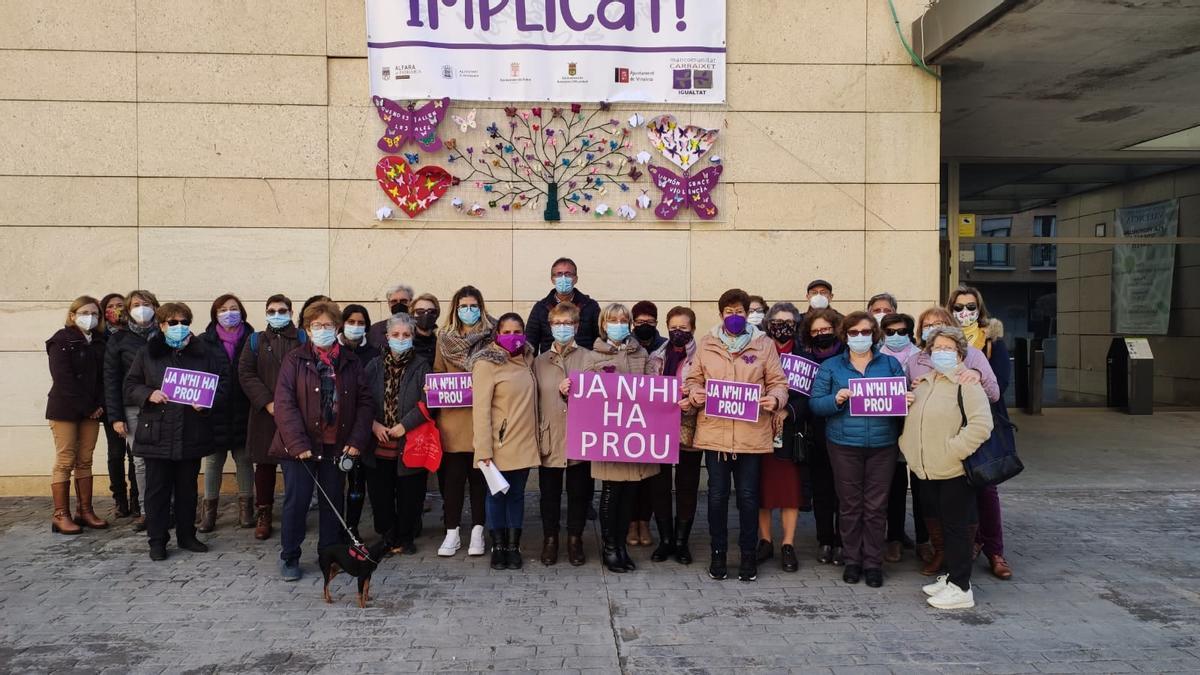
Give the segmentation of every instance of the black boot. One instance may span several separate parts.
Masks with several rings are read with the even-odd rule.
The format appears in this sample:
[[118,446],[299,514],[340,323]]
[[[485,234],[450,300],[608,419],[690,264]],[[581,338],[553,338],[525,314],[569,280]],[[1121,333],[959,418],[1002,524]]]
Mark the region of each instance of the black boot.
[[623,534],[628,532],[632,520],[633,500],[634,493],[632,489],[637,483],[623,482],[615,491],[611,508],[614,512],[614,524],[613,529],[615,536],[615,543],[621,564],[627,572],[635,570],[636,566],[629,554],[627,540]]
[[675,535],[671,519],[666,516],[660,516],[656,514],[655,518],[660,540],[659,546],[654,551],[651,556],[652,562],[662,562],[667,560],[671,557],[675,550],[674,545]]
[[713,550],[711,557],[710,566],[708,572],[711,579],[716,580],[723,580],[727,578],[727,555],[725,551],[717,551]]
[[492,570],[502,570],[506,569],[508,544],[507,539],[508,530],[491,530],[492,545],[491,566]]
[[520,541],[522,530],[521,528],[514,528],[507,531],[507,545],[506,568],[512,570],[522,569],[523,562],[520,550]]
[[610,572],[622,573],[626,571],[622,563],[617,546],[618,538],[623,537],[624,533],[615,530],[612,515],[616,509],[612,503],[613,493],[611,483],[603,480],[600,497],[598,519],[601,528],[602,544],[602,562]]
[[692,564],[693,559],[688,542],[694,520],[688,519],[675,518],[674,531],[675,536],[674,547],[674,556],[677,562],[681,564],[688,565]]

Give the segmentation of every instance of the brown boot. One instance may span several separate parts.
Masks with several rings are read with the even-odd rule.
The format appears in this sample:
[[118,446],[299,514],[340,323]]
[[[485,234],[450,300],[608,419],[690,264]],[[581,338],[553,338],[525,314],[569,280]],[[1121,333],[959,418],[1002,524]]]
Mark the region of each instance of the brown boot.
[[215,498],[213,499],[204,499],[201,505],[201,512],[200,521],[197,527],[197,532],[206,533],[212,532],[215,528],[215,524],[219,499]]
[[265,540],[271,537],[272,531],[272,524],[273,506],[268,505],[257,507],[256,514],[255,538],[259,540]]
[[51,485],[54,508],[52,520],[52,533],[58,533],[70,535],[76,535],[81,534],[82,530],[72,519],[70,513],[69,490],[70,482],[59,482]]
[[108,528],[108,522],[101,519],[94,513],[92,502],[94,477],[76,478],[77,504],[77,513],[74,521],[79,525],[95,529],[104,529]]
[[543,565],[550,566],[557,564],[559,553],[559,539],[557,535],[545,536],[540,560]]
[[1010,566],[1002,555],[992,555],[988,557],[992,574],[997,578],[1003,580],[1010,580],[1013,574]]
[[941,571],[944,563],[944,535],[940,519],[926,518],[926,525],[930,538],[930,544],[933,550],[931,558],[921,569],[921,574],[925,576],[935,576]]
[[254,511],[252,505],[251,497],[238,497],[239,517],[239,526],[244,529],[251,528],[256,526]]
[[568,535],[567,546],[568,559],[571,565],[576,566],[580,566],[585,564],[586,560],[583,547],[583,541],[581,536],[573,535]]

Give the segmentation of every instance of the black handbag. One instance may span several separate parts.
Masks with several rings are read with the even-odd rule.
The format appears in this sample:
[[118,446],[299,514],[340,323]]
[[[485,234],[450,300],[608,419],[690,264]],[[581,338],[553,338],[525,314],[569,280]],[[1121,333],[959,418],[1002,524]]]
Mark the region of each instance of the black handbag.
[[[1002,401],[991,404],[991,409],[994,427],[991,434],[972,455],[963,461],[963,466],[968,482],[972,487],[979,488],[998,485],[1020,474],[1025,469],[1017,454],[1015,440],[1016,426],[1011,422]],[[967,424],[961,384],[958,389],[958,403],[963,427]]]

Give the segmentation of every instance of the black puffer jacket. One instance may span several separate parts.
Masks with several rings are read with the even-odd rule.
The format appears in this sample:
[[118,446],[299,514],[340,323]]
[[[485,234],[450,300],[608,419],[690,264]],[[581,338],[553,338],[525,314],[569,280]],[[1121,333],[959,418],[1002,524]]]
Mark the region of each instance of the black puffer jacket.
[[149,402],[150,395],[161,387],[166,368],[173,367],[218,374],[219,379],[213,407],[221,406],[228,392],[230,373],[224,353],[218,354],[203,340],[193,336],[181,350],[168,347],[162,334],[156,334],[147,343],[146,348],[138,353],[125,380],[124,399],[128,404],[141,406],[134,438],[133,453],[139,457],[174,461],[198,459],[214,452],[213,437],[213,417],[210,410],[197,410],[188,405],[168,402],[157,404]]
[[214,450],[240,449],[245,446],[250,407],[249,399],[243,391],[239,380],[236,375],[237,367],[242,351],[246,348],[249,336],[255,332],[252,326],[244,324],[244,329],[238,340],[233,361],[229,363],[228,356],[218,335],[216,323],[210,323],[201,338],[225,363],[230,376],[225,398],[211,410]]
[[[124,383],[135,356],[147,344],[147,339],[133,331],[126,329],[114,333],[108,338],[104,356],[103,373],[104,400],[105,414],[109,423],[125,422],[125,408]],[[147,336],[157,335],[158,331],[155,327]],[[131,402],[130,406],[137,405]]]

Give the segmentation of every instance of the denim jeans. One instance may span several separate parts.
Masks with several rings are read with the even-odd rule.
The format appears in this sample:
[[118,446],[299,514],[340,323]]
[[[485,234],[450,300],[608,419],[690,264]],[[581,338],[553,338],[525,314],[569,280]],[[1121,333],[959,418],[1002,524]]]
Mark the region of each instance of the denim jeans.
[[740,553],[753,555],[757,542],[758,514],[760,499],[760,482],[761,454],[745,454],[734,456],[728,453],[706,450],[705,462],[708,474],[708,518],[711,537],[711,548],[714,553],[728,551],[728,508],[732,482],[736,487],[736,496],[738,509],[739,531],[738,541]]
[[500,472],[511,485],[507,493],[487,494],[485,500],[487,525],[492,530],[508,529],[520,529],[523,525],[524,499],[526,483],[529,475],[529,468],[520,470]]
[[[284,488],[283,511],[281,522],[281,560],[298,560],[301,555],[301,546],[305,538],[308,508],[316,487],[313,474],[332,502],[318,495],[319,511],[319,530],[318,549],[345,541],[344,531],[333,506],[340,509],[343,502],[344,475],[332,461],[311,461],[285,460],[280,463],[284,476]],[[325,455],[337,456],[333,450],[327,450]]]
[[210,500],[219,498],[224,468],[227,456],[232,455],[235,466],[235,474],[238,491],[238,496],[248,498],[252,496],[254,487],[254,472],[253,465],[250,460],[248,450],[243,446],[218,450],[204,458],[204,496],[206,500]]
[[[139,489],[139,505],[141,513],[146,514],[145,499],[147,482],[146,475],[146,465],[144,459],[135,455],[133,459],[135,468],[135,479]],[[126,441],[131,451],[133,447],[134,439],[140,413],[140,408],[136,406],[126,406],[125,411],[127,430]]]

